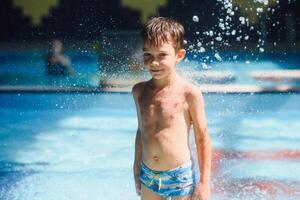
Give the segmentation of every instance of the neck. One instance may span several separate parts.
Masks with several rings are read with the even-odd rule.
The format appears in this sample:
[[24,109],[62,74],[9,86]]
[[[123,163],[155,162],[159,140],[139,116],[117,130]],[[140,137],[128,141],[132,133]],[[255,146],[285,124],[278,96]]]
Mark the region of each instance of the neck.
[[175,72],[171,74],[167,77],[162,79],[153,79],[152,77],[152,82],[154,87],[157,88],[164,88],[164,87],[172,85],[176,83],[176,82],[179,78],[178,74]]

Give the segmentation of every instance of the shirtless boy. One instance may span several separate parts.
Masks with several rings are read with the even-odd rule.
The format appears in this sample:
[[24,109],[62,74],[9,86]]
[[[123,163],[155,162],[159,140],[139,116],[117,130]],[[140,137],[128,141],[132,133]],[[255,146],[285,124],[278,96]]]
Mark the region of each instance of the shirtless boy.
[[[152,77],[149,81],[137,83],[132,90],[136,106],[138,119],[138,128],[136,136],[135,145],[134,175],[137,194],[140,195],[142,200],[159,200],[163,199],[182,200],[209,200],[210,192],[211,152],[211,145],[209,136],[207,131],[204,108],[204,101],[200,90],[195,86],[181,78],[176,71],[176,66],[184,57],[186,52],[183,48],[184,27],[176,21],[171,19],[160,17],[156,17],[147,22],[142,30],[143,49],[144,65],[150,73]],[[200,168],[200,180],[196,181],[189,144],[189,132],[193,125],[198,159]]]

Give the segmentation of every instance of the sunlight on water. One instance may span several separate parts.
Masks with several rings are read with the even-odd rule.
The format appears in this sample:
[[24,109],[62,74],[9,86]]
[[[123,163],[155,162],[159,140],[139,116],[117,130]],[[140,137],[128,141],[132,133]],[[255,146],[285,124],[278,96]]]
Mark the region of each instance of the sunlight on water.
[[[68,98],[59,96],[22,94],[13,96],[26,103],[17,106],[22,113],[22,117],[18,118],[14,108],[5,108],[0,111],[1,117],[0,146],[5,147],[0,153],[1,176],[0,181],[0,199],[9,200],[42,200],[63,199],[69,200],[100,199],[116,200],[126,199],[131,200],[138,199],[135,194],[132,171],[134,144],[134,138],[137,125],[133,101],[129,94],[100,94],[92,96],[78,95],[68,95],[69,102],[85,102],[79,107],[71,104],[62,110],[59,106],[52,105],[55,101],[60,105],[60,100]],[[298,120],[300,116],[298,103],[299,99],[298,95],[289,96],[288,95],[250,95],[205,95],[207,106],[207,118],[209,131],[213,141],[215,162],[213,173],[213,200],[240,199],[246,200],[261,199],[266,199],[269,195],[273,195],[272,199],[285,200],[293,199],[299,191],[299,153]],[[271,107],[263,106],[258,102],[266,102],[274,98],[278,100],[273,102],[277,109],[271,116]],[[39,103],[31,109],[29,105],[38,99]],[[6,123],[10,118],[15,118],[13,123]],[[290,134],[285,135],[280,129]],[[281,122],[279,129],[276,124]],[[241,113],[242,108],[247,109]],[[191,145],[194,152],[195,146]],[[16,102],[10,97],[12,102]]]

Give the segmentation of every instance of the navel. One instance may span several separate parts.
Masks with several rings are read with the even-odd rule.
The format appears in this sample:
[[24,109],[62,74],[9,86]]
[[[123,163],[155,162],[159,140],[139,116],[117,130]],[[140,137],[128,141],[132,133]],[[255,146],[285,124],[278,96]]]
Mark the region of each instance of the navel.
[[154,161],[158,161],[159,159],[159,157],[157,156],[153,156]]

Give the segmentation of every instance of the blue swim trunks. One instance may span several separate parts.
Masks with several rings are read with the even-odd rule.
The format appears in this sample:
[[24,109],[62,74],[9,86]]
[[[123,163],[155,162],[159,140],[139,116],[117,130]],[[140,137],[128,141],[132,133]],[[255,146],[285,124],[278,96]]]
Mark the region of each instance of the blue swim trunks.
[[193,168],[193,163],[194,162],[190,161],[176,168],[170,170],[164,171],[156,171],[149,168],[142,162],[141,165],[140,181],[144,186],[153,191],[164,198],[172,197],[177,196],[182,196],[191,195],[195,189],[196,183],[196,177]]

